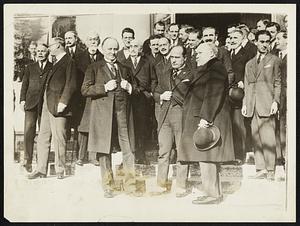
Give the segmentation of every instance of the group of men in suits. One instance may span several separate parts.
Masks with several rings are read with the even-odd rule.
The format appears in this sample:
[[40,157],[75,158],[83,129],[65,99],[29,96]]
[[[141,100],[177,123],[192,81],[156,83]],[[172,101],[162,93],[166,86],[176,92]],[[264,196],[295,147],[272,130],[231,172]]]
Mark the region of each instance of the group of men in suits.
[[[244,163],[248,147],[254,148],[257,173],[253,178],[267,178],[274,181],[276,154],[275,115],[280,111],[280,137],[285,149],[286,107],[286,71],[287,33],[279,30],[274,23],[267,24],[266,28],[256,33],[255,44],[248,40],[249,29],[246,24],[231,27],[228,33],[230,52],[223,46],[219,46],[217,29],[213,27],[205,27],[200,30],[188,25],[171,24],[167,30],[164,23],[159,22],[154,25],[154,34],[143,43],[135,39],[134,29],[127,27],[122,30],[121,35],[124,46],[120,51],[118,41],[112,37],[105,38],[101,44],[101,54],[98,49],[100,42],[99,34],[91,31],[88,35],[85,51],[79,47],[76,33],[72,31],[65,32],[65,39],[57,37],[52,39],[48,48],[45,44],[37,45],[37,62],[31,64],[26,67],[21,94],[21,104],[25,110],[25,167],[30,173],[36,121],[39,117],[40,128],[37,145],[38,160],[37,169],[27,177],[31,179],[46,176],[48,154],[52,138],[55,155],[56,171],[59,179],[64,178],[65,154],[69,128],[73,127],[78,135],[78,165],[83,165],[86,154],[89,153],[89,160],[95,165],[100,165],[104,196],[110,198],[114,196],[114,179],[111,164],[111,154],[114,147],[118,147],[123,155],[122,169],[125,174],[124,189],[129,195],[141,195],[136,192],[134,166],[135,162],[148,164],[145,151],[148,138],[154,139],[153,130],[157,133],[158,151],[158,172],[156,194],[163,194],[169,191],[168,182],[168,174],[172,150],[176,149],[178,153],[177,170],[176,197],[184,197],[190,193],[186,185],[190,162],[201,162],[201,169],[206,195],[194,201],[194,205],[219,202],[222,197],[219,176],[220,162],[234,161],[240,164]],[[213,125],[219,127],[221,133],[222,141],[206,153],[199,153],[193,144],[193,132],[199,128],[207,128]],[[244,92],[244,97],[237,100],[230,99],[230,88],[238,88]],[[271,48],[274,42],[274,52]]]

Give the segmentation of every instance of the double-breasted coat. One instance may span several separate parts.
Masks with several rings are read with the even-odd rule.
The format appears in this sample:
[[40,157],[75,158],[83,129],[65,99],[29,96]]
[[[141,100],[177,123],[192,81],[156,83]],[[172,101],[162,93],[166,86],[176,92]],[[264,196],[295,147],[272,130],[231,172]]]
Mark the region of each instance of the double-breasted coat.
[[[214,58],[208,62],[203,66],[196,69],[193,80],[184,100],[183,109],[183,131],[178,151],[178,161],[199,162],[199,161],[218,162],[234,161],[234,153],[232,137],[232,128],[230,114],[230,107],[228,101],[228,83],[227,72],[223,64],[218,59]],[[201,118],[204,119],[218,127],[220,131],[221,137],[217,144],[212,148],[207,151],[198,151],[194,145],[193,140],[193,135],[197,128]]]
[[[108,67],[105,60],[102,60],[89,65],[85,73],[85,77],[81,88],[82,96],[91,97],[91,108],[89,132],[88,148],[90,152],[95,152],[107,154],[110,154],[112,142],[113,120],[115,92],[105,92],[104,84],[105,84],[112,79],[112,73]],[[134,130],[132,110],[130,99],[130,95],[128,93],[126,102],[127,104],[126,108],[127,114],[127,126],[129,137],[130,146],[133,153],[135,151]],[[132,75],[129,68],[117,62],[119,72],[121,77],[131,83],[134,89],[135,85],[133,83]]]

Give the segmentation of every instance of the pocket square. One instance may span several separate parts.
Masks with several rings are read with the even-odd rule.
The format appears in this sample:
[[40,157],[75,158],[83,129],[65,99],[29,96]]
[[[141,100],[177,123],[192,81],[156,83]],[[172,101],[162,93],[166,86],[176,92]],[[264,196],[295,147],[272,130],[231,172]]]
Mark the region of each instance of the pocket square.
[[189,82],[191,80],[187,79],[183,79],[185,80],[182,80],[182,82]]
[[268,68],[271,67],[271,64],[267,64],[269,65],[264,66],[264,68]]

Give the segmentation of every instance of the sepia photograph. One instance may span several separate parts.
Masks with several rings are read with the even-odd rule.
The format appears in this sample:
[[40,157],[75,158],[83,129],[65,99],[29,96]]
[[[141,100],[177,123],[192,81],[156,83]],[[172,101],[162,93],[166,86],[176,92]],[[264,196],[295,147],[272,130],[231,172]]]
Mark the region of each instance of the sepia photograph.
[[4,63],[4,107],[4,218],[9,222],[296,222],[296,4],[4,4]]

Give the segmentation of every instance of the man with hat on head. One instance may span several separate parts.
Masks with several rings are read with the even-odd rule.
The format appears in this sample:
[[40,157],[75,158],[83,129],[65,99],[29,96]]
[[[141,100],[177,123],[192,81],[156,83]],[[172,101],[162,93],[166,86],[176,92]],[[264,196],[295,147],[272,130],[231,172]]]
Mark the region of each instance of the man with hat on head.
[[227,89],[228,85],[227,71],[223,64],[217,58],[217,48],[214,44],[204,43],[198,46],[196,50],[196,58],[197,64],[196,73],[190,84],[190,88],[185,97],[183,107],[183,130],[181,140],[178,151],[178,161],[191,162],[200,162],[200,166],[202,182],[202,187],[205,194],[193,201],[193,204],[208,204],[219,203],[222,199],[222,192],[219,174],[220,170],[220,163],[234,160],[234,156],[232,136],[232,126],[230,116],[230,106],[228,103],[228,93]]
[[65,159],[67,137],[66,124],[71,115],[71,100],[76,88],[76,70],[74,62],[70,56],[66,54],[64,46],[64,40],[58,36],[50,40],[49,48],[53,66],[49,71],[44,81],[41,95],[43,104],[42,104],[40,129],[37,142],[37,167],[35,171],[27,177],[33,179],[46,176],[49,151],[50,151],[51,139],[53,139],[53,148],[55,152],[55,169],[58,179],[64,179]]

